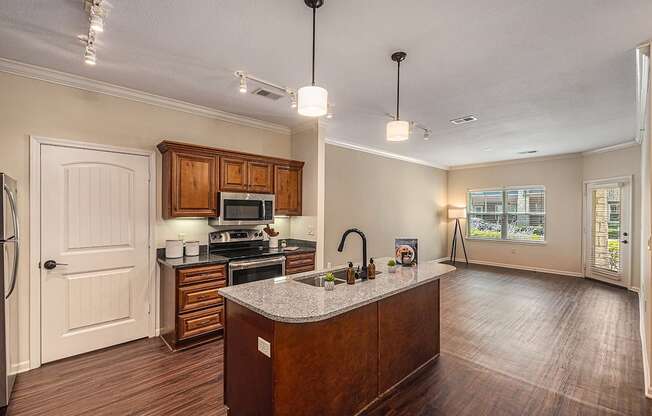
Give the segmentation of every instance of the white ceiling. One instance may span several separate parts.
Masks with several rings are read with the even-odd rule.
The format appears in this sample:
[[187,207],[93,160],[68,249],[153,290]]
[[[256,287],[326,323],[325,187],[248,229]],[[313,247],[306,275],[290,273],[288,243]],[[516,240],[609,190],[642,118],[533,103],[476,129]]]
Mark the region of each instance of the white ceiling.
[[[336,117],[328,121],[327,134],[331,138],[444,165],[455,165],[521,158],[519,151],[538,150],[537,156],[577,152],[630,141],[635,137],[635,47],[652,37],[652,3],[648,0],[555,0],[537,1],[509,0],[355,0],[327,0],[318,13],[317,84],[327,87]],[[287,102],[272,102],[256,96],[239,94],[233,71],[241,69],[265,79],[296,88],[309,83],[311,12],[300,0],[137,0],[112,0],[104,34],[99,35],[97,67],[83,65],[83,47],[76,36],[87,33],[88,22],[80,0],[3,0],[0,4],[0,57],[47,67],[127,87],[290,126],[298,125],[306,120],[292,112]],[[395,108],[395,65],[388,56],[400,48],[409,54],[402,67],[401,118],[418,120],[433,129],[433,138],[426,143],[417,133],[406,143],[387,143],[384,138],[386,115]],[[448,120],[472,113],[480,120],[469,125],[453,126]]]

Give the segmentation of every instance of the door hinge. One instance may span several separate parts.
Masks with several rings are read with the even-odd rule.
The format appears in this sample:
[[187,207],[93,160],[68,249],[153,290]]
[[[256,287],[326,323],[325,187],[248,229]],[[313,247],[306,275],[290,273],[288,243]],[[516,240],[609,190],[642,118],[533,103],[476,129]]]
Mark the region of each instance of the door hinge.
[[151,313],[151,307],[150,303],[147,303],[147,314],[150,315]]

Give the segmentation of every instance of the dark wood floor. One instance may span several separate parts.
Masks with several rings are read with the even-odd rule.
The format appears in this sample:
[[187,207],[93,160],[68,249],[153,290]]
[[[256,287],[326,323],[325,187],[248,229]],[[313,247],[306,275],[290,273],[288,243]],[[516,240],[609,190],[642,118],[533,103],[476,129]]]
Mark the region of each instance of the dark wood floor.
[[[637,297],[634,293],[588,280],[477,266],[461,268],[442,282],[442,354],[438,361],[423,370],[419,375],[368,410],[367,415],[628,415],[652,414],[652,402],[644,398]],[[222,405],[222,342],[217,342],[172,355],[160,341],[153,339],[139,341],[50,364],[19,376],[8,415],[226,415]]]

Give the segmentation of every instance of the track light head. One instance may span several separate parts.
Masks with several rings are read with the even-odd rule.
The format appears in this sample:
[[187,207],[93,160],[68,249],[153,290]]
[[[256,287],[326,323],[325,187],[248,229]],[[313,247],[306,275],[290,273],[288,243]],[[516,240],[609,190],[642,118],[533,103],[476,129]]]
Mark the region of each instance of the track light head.
[[90,46],[88,46],[85,51],[84,58],[84,62],[88,65],[92,66],[96,65],[96,56],[94,48]]
[[240,74],[239,75],[240,79],[239,88],[239,92],[244,94],[245,93],[247,92],[247,81],[246,76],[242,73]]
[[91,6],[90,16],[89,21],[90,19],[90,29],[95,32],[99,33],[103,32],[104,28],[103,10],[99,4]]
[[428,129],[427,128],[424,132],[423,139],[427,141],[428,140],[430,140],[431,136],[431,131]]

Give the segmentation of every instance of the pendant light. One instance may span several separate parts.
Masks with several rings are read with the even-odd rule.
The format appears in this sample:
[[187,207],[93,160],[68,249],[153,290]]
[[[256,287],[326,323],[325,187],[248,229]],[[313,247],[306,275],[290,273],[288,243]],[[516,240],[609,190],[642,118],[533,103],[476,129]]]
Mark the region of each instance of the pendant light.
[[391,59],[397,63],[397,88],[396,111],[396,116],[394,120],[388,122],[386,128],[386,137],[387,141],[397,142],[400,141],[405,141],[409,139],[410,127],[410,123],[407,121],[400,120],[399,104],[400,100],[400,65],[407,55],[405,52],[400,51],[392,54]]
[[324,0],[304,0],[305,4],[313,10],[312,43],[312,85],[301,87],[298,91],[298,113],[305,116],[316,117],[326,115],[328,111],[328,93],[326,89],[315,85],[315,40],[316,10],[323,5]]

